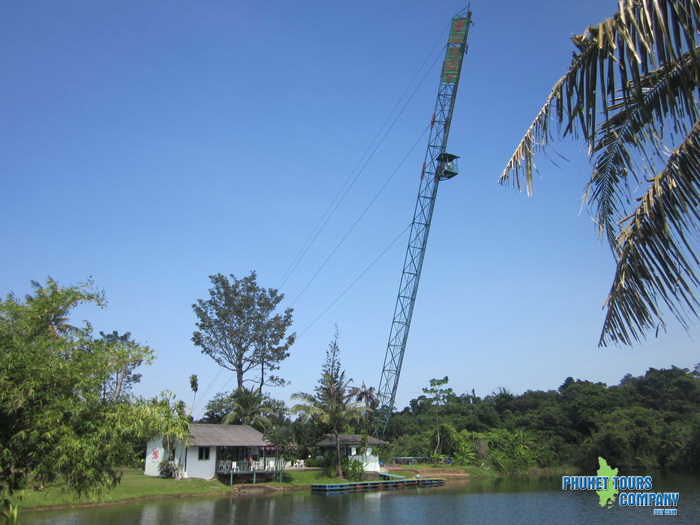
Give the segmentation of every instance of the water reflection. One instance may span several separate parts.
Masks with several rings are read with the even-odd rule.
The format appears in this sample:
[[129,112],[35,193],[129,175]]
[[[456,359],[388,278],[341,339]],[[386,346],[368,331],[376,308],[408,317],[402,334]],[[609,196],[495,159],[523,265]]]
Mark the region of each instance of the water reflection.
[[654,480],[654,490],[681,492],[678,516],[668,517],[653,516],[653,508],[623,508],[618,506],[608,509],[599,508],[597,494],[587,491],[561,491],[561,478],[537,479],[512,477],[494,481],[474,480],[468,483],[443,487],[329,496],[310,495],[307,491],[269,495],[254,495],[234,497],[172,499],[146,501],[83,509],[33,513],[23,512],[22,522],[31,525],[49,524],[68,525],[111,525],[244,524],[327,525],[364,525],[368,523],[428,524],[433,523],[465,524],[478,523],[531,523],[539,525],[588,522],[603,523],[649,523],[670,520],[674,523],[697,523],[700,512],[700,479],[696,476],[658,475]]

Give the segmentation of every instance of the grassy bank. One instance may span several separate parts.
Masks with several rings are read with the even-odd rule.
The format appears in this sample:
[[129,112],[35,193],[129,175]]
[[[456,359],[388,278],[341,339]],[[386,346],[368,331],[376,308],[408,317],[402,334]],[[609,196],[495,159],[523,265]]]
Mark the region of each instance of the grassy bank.
[[34,490],[28,490],[23,493],[21,500],[17,502],[21,508],[29,508],[107,503],[134,499],[206,494],[228,493],[230,488],[217,481],[193,479],[183,480],[162,479],[144,476],[143,471],[125,470],[120,484],[111,490],[105,490],[101,494],[78,498],[67,492],[62,484],[53,484],[40,491]]
[[[17,501],[22,509],[114,503],[131,500],[170,497],[181,497],[203,495],[231,494],[232,489],[228,484],[218,480],[187,479],[183,480],[164,479],[145,476],[141,470],[125,470],[120,484],[113,489],[94,496],[78,498],[64,491],[65,487],[60,484],[51,485],[40,491],[26,491],[21,500]],[[338,479],[327,477],[323,469],[317,470],[289,470],[284,473],[282,482],[277,481],[260,483],[256,486],[277,490],[292,490],[307,487],[313,484],[338,483]],[[392,470],[392,474],[408,477],[441,477],[432,465],[410,465],[400,470]],[[443,466],[441,474],[449,480],[451,473],[466,475],[470,477],[489,477],[495,474],[476,467]],[[235,484],[233,490],[238,491],[242,487],[250,487],[250,485]]]
[[[164,479],[145,476],[142,471],[132,470],[125,470],[120,484],[113,489],[94,496],[77,498],[72,494],[65,492],[65,487],[60,484],[50,485],[40,491],[24,491],[21,500],[15,502],[23,509],[35,508],[113,503],[123,501],[139,499],[204,495],[230,494],[232,490],[227,483],[216,480],[186,479],[182,480]],[[262,487],[267,487],[277,490],[290,490],[319,483],[335,483],[337,479],[325,477],[323,470],[285,471],[282,483],[278,481],[257,484]],[[235,484],[234,489],[239,488],[243,485]]]

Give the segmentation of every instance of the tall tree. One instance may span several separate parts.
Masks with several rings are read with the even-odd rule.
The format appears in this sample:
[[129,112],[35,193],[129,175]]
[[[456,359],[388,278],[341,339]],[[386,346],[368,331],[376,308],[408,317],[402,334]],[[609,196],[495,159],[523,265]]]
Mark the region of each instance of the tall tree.
[[[209,291],[210,299],[197,301],[193,308],[198,320],[196,324],[198,330],[193,333],[192,342],[221,366],[236,374],[237,390],[242,389],[245,381],[256,381],[261,392],[264,385],[281,385],[286,381],[270,373],[279,369],[280,363],[289,356],[288,349],[295,341],[295,334],[285,335],[292,322],[292,308],[287,308],[282,315],[274,312],[285,296],[274,289],[261,288],[256,281],[256,274],[253,270],[249,276],[239,279],[232,275],[228,278],[221,274],[209,276],[213,286]],[[246,377],[250,372],[258,374],[252,379]]]
[[336,333],[326,352],[326,358],[322,368],[322,374],[314,394],[300,392],[293,395],[292,399],[300,402],[291,408],[292,414],[300,414],[305,419],[316,418],[331,428],[336,442],[336,470],[338,478],[342,478],[342,472],[339,436],[345,426],[354,421],[358,421],[362,415],[363,407],[353,400],[353,394],[350,390],[351,379],[346,379],[345,372],[341,367],[338,342],[339,335],[336,327]]
[[440,388],[449,383],[448,375],[441,379],[431,379],[429,383],[430,387],[422,389],[425,394],[430,396],[427,400],[428,410],[435,424],[435,444],[434,454],[441,454],[442,450],[442,441],[441,430],[442,426],[441,419],[441,411],[449,397],[454,397],[454,393],[452,388]]
[[664,306],[687,328],[690,317],[698,317],[699,303],[694,295],[700,283],[697,271],[700,255],[697,249],[700,229],[700,117],[697,100],[700,93],[700,0],[620,0],[618,13],[572,39],[577,48],[568,72],[555,84],[545,104],[520,143],[501,176],[501,183],[511,181],[520,188],[523,177],[529,194],[532,190],[533,158],[551,139],[550,122],[556,122],[561,135],[581,135],[588,144],[593,168],[584,199],[590,206],[600,234],[607,238],[617,263],[614,279],[605,303],[606,313],[599,344],[630,344],[643,338],[651,330],[664,326]]

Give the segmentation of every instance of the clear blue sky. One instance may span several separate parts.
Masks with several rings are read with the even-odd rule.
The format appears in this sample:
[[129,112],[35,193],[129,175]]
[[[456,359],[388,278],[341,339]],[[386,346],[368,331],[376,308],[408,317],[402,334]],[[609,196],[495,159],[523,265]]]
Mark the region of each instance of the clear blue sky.
[[[214,392],[231,389],[232,379],[189,341],[196,321],[190,305],[207,294],[210,273],[245,275],[256,269],[260,285],[277,288],[296,255],[385,122],[417,74],[426,77],[317,240],[282,288],[285,306],[294,306],[294,330],[301,335],[280,373],[293,384],[270,393],[286,401],[294,391],[312,391],[337,322],[344,367],[355,382],[378,386],[407,240],[405,234],[321,319],[315,320],[411,221],[427,139],[421,136],[435,107],[439,68],[424,69],[441,55],[450,18],[466,6],[461,1],[413,2],[260,1],[256,2],[124,1],[2,2],[0,11],[0,293],[28,293],[30,280],[51,277],[68,286],[91,277],[108,295],[107,309],[80,308],[72,320],[90,319],[96,331],[126,331],[158,352],[157,363],[146,369],[135,393],[151,397],[167,387],[189,403],[189,376],[196,372],[201,386],[195,416]],[[603,302],[612,280],[613,262],[579,203],[588,172],[584,146],[566,141],[539,159],[540,172],[533,199],[497,184],[500,171],[572,56],[571,36],[615,13],[615,0],[473,1],[473,20],[448,150],[461,156],[460,176],[441,184],[397,400],[400,409],[433,378],[448,375],[455,391],[485,396],[502,386],[517,394],[529,389],[556,389],[567,376],[616,384],[625,373],[642,374],[650,367],[693,367],[700,359],[693,338],[672,322],[667,333],[633,348],[597,348]],[[383,184],[387,186],[301,297],[295,299]]]

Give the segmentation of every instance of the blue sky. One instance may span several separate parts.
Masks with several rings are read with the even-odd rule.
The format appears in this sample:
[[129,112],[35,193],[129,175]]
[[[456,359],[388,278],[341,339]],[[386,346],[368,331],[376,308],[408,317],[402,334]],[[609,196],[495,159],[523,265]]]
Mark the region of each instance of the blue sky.
[[[298,1],[3,2],[0,6],[0,293],[28,293],[31,281],[51,277],[68,286],[91,277],[108,295],[107,309],[79,308],[73,319],[89,319],[96,330],[127,332],[159,353],[135,392],[149,397],[166,388],[190,402],[189,375],[199,375],[200,391],[195,417],[214,393],[232,388],[233,378],[190,343],[195,321],[191,304],[207,295],[211,273],[246,275],[253,269],[264,287],[279,287],[295,257],[345,182],[357,174],[357,181],[281,290],[294,310],[294,330],[301,335],[280,372],[292,385],[270,393],[286,401],[294,391],[312,391],[337,322],[344,367],[355,382],[378,386],[407,240],[404,234],[323,316],[316,320],[411,222],[427,138],[421,135],[430,121],[438,85],[439,66],[425,69],[441,55],[451,17],[466,6],[461,2],[358,2]],[[461,157],[460,176],[441,184],[397,399],[402,408],[433,378],[448,375],[455,391],[485,396],[502,386],[517,394],[529,389],[557,389],[567,376],[616,384],[625,373],[642,374],[650,367],[692,367],[698,362],[696,325],[689,334],[670,321],[668,332],[632,348],[597,348],[603,303],[612,279],[613,261],[579,202],[589,172],[583,145],[564,140],[539,159],[534,198],[497,185],[497,178],[554,84],[568,66],[573,48],[569,37],[615,13],[616,1],[473,1],[473,20],[448,149]],[[363,156],[398,104],[404,108],[404,93],[414,94],[370,160]],[[385,183],[385,188],[316,277],[311,278]]]

